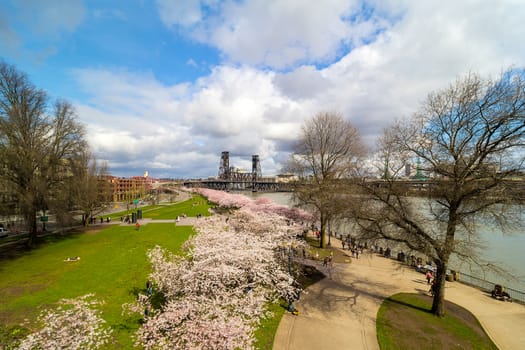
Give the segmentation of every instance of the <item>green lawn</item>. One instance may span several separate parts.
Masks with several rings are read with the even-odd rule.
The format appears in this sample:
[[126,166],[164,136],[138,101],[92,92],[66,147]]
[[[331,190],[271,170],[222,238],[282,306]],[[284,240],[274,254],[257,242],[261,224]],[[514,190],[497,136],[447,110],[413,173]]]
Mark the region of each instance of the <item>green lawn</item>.
[[[138,328],[142,315],[123,316],[121,305],[134,301],[138,292],[143,291],[151,267],[145,253],[155,245],[159,245],[173,252],[178,252],[182,243],[186,241],[193,232],[191,227],[183,226],[176,226],[172,223],[151,223],[141,226],[139,231],[135,231],[135,226],[106,225],[103,230],[59,236],[48,236],[40,246],[30,251],[2,252],[0,247],[0,275],[0,344],[8,344],[16,333],[23,335],[28,330],[20,326],[25,320],[34,321],[42,308],[51,307],[59,300],[65,298],[74,298],[93,292],[96,299],[104,301],[101,315],[112,329],[114,340],[106,349],[131,349],[133,344],[132,335]],[[188,216],[209,215],[208,209],[213,205],[201,196],[195,196],[190,200],[167,206],[163,205],[142,207],[143,217],[157,219],[172,219],[184,213]],[[272,349],[274,336],[286,306],[282,303],[269,305],[269,309],[275,313],[273,317],[264,320],[256,332],[256,345],[259,350]],[[302,282],[305,287],[322,277],[310,273]],[[64,262],[65,258],[79,256],[80,260],[73,262]],[[114,221],[127,212],[111,214]]]
[[[133,301],[138,291],[144,289],[146,280],[151,269],[145,252],[156,245],[160,245],[174,252],[178,251],[181,245],[192,233],[192,227],[177,227],[172,224],[149,224],[141,227],[139,232],[132,226],[113,225],[99,232],[77,234],[50,240],[39,248],[13,259],[0,261],[0,272],[2,277],[0,281],[0,322],[3,327],[19,324],[26,318],[30,320],[34,319],[42,307],[48,306],[63,298],[73,298],[89,293],[94,293],[96,298],[105,302],[101,307],[103,317],[114,331],[115,342],[108,347],[112,349],[129,349],[132,345],[131,335],[138,327],[138,321],[142,315],[126,318],[121,315],[121,305]],[[75,262],[63,262],[66,257],[80,256],[80,260]],[[5,344],[6,340],[0,338],[0,344]]]
[[176,205],[159,207],[152,211],[148,210],[143,211],[143,218],[160,219],[174,219],[178,216],[185,215],[189,217],[195,217],[199,214],[203,216],[210,216],[209,208],[213,205],[207,201],[207,199],[199,195],[194,195],[192,199],[179,203]]
[[497,348],[484,331],[475,317],[465,309],[455,304],[446,302],[446,315],[442,318],[437,317],[430,313],[431,305],[431,298],[425,295],[417,294],[400,293],[392,296],[384,301],[379,310],[376,324],[378,341],[381,349],[395,350],[444,349],[456,349],[460,350],[467,349],[479,349],[496,350]]
[[[177,216],[181,216],[184,214],[189,217],[195,217],[199,214],[203,216],[209,216],[210,214],[209,209],[214,205],[208,202],[207,199],[199,195],[193,195],[191,199],[181,202],[175,204],[143,206],[137,209],[141,210],[144,218],[170,220],[174,220]],[[109,216],[113,221],[120,220],[120,217],[124,217],[132,212],[137,212],[133,205],[131,205],[130,210],[126,210],[110,214]]]
[[280,303],[268,304],[268,310],[272,312],[273,316],[262,320],[258,328],[255,333],[256,340],[254,345],[256,349],[261,350],[271,350],[273,346],[275,335],[281,319],[286,311],[286,304],[283,300]]

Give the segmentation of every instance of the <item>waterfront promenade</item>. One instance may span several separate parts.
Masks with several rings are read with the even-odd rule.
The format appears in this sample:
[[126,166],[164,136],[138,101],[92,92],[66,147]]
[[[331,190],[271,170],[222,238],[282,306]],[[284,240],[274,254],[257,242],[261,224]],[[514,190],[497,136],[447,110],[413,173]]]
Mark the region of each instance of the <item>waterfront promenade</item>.
[[[383,300],[393,294],[401,292],[426,293],[428,289],[424,275],[402,265],[396,261],[371,254],[362,254],[359,259],[353,259],[351,264],[334,264],[332,275],[309,287],[296,306],[301,311],[297,317],[287,313],[283,316],[274,341],[274,350],[309,350],[328,349],[332,350],[363,349],[379,349],[376,337],[376,328],[375,324],[377,312]],[[502,302],[479,290],[457,282],[447,282],[445,298],[465,308],[474,314],[493,341],[502,350],[522,350],[525,343],[525,306],[517,303]],[[318,270],[326,269],[319,264]]]

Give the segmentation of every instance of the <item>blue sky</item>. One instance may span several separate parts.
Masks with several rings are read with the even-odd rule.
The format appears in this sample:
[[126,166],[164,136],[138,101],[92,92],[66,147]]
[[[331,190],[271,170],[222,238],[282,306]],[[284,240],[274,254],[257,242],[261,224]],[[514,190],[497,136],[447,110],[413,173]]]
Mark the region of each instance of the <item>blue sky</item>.
[[79,120],[86,125],[87,137],[97,158],[108,162],[111,173],[118,176],[141,175],[146,169],[152,177],[205,177],[217,175],[221,151],[230,151],[230,164],[250,170],[252,154],[260,154],[263,175],[278,174],[304,121],[321,111],[337,111],[358,127],[368,145],[394,120],[414,113],[429,92],[445,87],[459,76],[471,71],[494,77],[510,66],[524,67],[525,54],[524,37],[525,2],[517,0],[479,1],[419,1],[403,0],[381,1],[328,0],[324,1],[278,0],[219,1],[213,0],[101,1],[63,0],[5,0],[0,3],[0,58],[24,71],[35,85],[47,91],[51,97],[68,99],[75,105]]

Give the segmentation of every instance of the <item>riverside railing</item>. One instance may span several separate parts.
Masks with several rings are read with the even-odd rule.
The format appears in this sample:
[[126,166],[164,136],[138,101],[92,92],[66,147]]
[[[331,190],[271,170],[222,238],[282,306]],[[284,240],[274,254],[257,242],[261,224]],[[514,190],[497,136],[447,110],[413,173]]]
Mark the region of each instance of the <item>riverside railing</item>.
[[[459,283],[463,283],[479,289],[490,294],[496,284],[502,285],[507,293],[509,294],[512,300],[520,302],[525,304],[525,292],[521,291],[511,288],[505,287],[504,284],[485,280],[474,276],[469,275],[461,271],[457,271],[459,279],[454,279]],[[413,267],[412,262],[409,258],[408,254],[405,254],[402,250],[398,250],[394,248],[395,249],[390,249],[388,258],[396,260],[406,265]],[[380,254],[379,250],[376,246],[376,249],[368,251],[374,254]],[[340,240],[343,239],[342,234],[336,234],[335,237]],[[398,255],[402,253],[402,257]],[[452,273],[450,273],[450,277],[452,277]],[[383,256],[387,257],[383,253],[382,257]]]
[[[463,273],[461,273],[460,282],[471,286],[476,287],[488,293],[491,293],[497,283],[489,281],[473,276]],[[509,294],[512,299],[518,301],[525,303],[525,293],[511,288],[505,287],[505,291]]]

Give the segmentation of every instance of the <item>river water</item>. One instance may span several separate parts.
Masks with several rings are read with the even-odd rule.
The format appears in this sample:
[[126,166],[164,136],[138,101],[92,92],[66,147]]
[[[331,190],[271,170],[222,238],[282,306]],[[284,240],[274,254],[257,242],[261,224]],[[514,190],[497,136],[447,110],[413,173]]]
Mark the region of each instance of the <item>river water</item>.
[[[455,269],[463,273],[485,280],[501,284],[510,288],[525,292],[525,228],[515,229],[504,233],[496,227],[482,226],[479,230],[480,237],[486,247],[482,252],[484,259],[492,261],[506,270],[512,278],[485,269],[481,269],[477,266],[464,263],[451,262],[451,269]],[[273,200],[276,204],[291,205],[291,194],[286,192],[270,193],[257,192],[259,193],[241,192],[251,198],[264,197]]]

